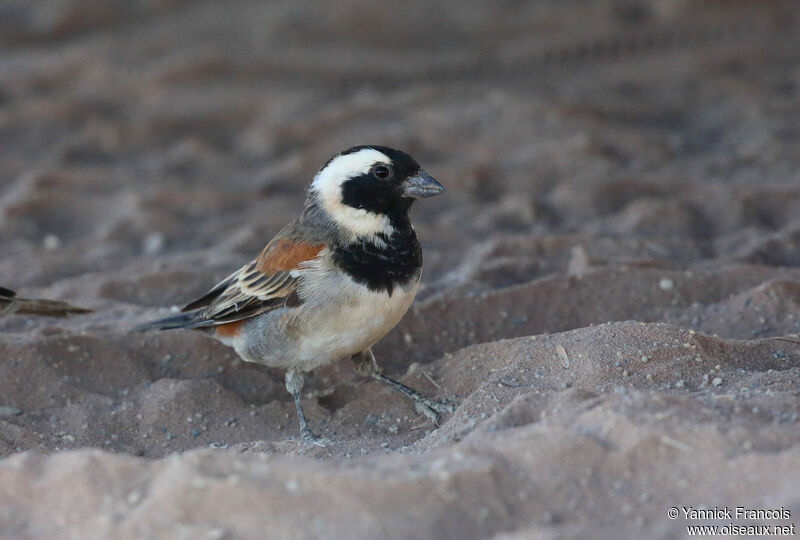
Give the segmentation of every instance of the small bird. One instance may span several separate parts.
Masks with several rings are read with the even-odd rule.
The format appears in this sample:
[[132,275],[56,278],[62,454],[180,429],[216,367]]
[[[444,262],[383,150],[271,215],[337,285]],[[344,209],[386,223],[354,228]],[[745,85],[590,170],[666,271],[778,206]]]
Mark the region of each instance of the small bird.
[[53,300],[19,298],[14,291],[0,286],[0,317],[13,313],[45,316],[54,317],[66,317],[71,314],[80,314],[93,312],[92,310],[71,305],[65,302]]
[[452,405],[431,400],[420,393],[382,374],[370,348],[399,322],[411,304],[419,288],[422,263],[421,248],[408,214],[414,200],[444,193],[446,189],[405,152],[382,146],[355,146],[334,156],[318,171],[308,188],[302,214],[279,232],[254,259],[211,288],[208,293],[184,306],[181,314],[142,325],[136,330],[189,328],[206,330],[234,349],[243,360],[286,370],[285,384],[295,403],[302,439],[308,443],[323,444],[309,427],[301,403],[304,373],[338,359],[351,357],[356,372],[388,385],[414,401],[417,411],[436,422],[440,413],[454,411]]

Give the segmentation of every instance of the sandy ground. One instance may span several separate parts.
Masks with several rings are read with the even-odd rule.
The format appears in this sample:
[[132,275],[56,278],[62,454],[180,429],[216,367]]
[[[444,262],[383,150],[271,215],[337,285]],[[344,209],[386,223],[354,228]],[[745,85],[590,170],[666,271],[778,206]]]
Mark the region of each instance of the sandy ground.
[[[789,508],[792,519],[735,524],[800,522],[800,344],[772,338],[800,333],[800,9],[792,1],[407,2],[402,5],[348,1],[304,3],[59,0],[40,2],[0,2],[0,284],[30,297],[54,297],[96,310],[64,320],[15,315],[0,319],[0,532],[3,538],[684,538],[686,525],[730,523],[667,518],[671,506]],[[453,399],[458,409],[435,427],[400,396],[356,376],[344,361],[307,378],[306,408],[313,428],[332,441],[325,449],[300,445],[291,401],[278,371],[242,364],[230,349],[194,332],[131,334],[128,329],[192,298],[251,258],[300,207],[305,186],[319,165],[338,150],[367,141],[405,148],[448,188],[447,195],[423,202],[413,212],[425,257],[424,286],[408,317],[375,349],[385,371],[435,397]]]

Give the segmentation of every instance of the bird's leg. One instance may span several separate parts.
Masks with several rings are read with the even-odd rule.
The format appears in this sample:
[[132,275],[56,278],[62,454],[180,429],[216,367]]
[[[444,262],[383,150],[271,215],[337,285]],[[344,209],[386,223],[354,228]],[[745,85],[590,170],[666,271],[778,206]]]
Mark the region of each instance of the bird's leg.
[[285,385],[288,392],[292,395],[296,409],[300,426],[300,432],[302,440],[308,444],[315,444],[320,446],[324,446],[322,439],[315,435],[310,428],[303,410],[301,402],[301,393],[304,382],[304,377],[302,371],[292,370],[287,370],[285,377]]
[[360,375],[372,378],[389,386],[414,401],[417,412],[423,414],[434,422],[438,426],[438,414],[445,412],[453,413],[455,409],[453,405],[439,402],[429,399],[415,390],[397,381],[382,374],[380,368],[378,367],[371,349],[367,349],[352,356],[355,371]]

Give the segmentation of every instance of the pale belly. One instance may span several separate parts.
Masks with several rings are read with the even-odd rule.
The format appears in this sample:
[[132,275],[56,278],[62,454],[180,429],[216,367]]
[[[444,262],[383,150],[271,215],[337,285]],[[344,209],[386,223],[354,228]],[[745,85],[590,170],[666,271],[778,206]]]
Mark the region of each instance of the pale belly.
[[294,354],[296,360],[305,369],[309,369],[332,360],[349,356],[364,350],[379,340],[400,321],[412,303],[418,289],[419,282],[415,281],[403,287],[396,287],[391,296],[384,291],[378,292],[369,291],[364,287],[349,282],[344,284],[329,298],[305,309],[301,308],[301,323],[294,343],[296,347]]

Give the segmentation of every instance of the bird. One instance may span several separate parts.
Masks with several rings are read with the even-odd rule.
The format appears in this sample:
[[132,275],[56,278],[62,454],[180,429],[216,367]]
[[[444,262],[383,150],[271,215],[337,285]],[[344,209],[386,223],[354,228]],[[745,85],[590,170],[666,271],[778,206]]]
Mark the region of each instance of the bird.
[[83,314],[92,312],[93,310],[72,305],[62,301],[42,299],[31,299],[18,297],[16,292],[10,289],[0,286],[0,317],[14,313],[55,317],[66,317],[72,314]]
[[294,401],[302,442],[324,445],[326,441],[311,431],[301,403],[304,374],[328,363],[349,357],[357,373],[381,382],[411,399],[419,412],[437,423],[440,413],[454,413],[454,406],[446,401],[435,401],[382,373],[371,348],[398,323],[410,307],[419,289],[422,266],[422,250],[408,213],[415,201],[444,193],[446,189],[405,152],[380,145],[358,145],[332,156],[318,171],[307,188],[302,213],[277,233],[256,257],[212,287],[206,294],[184,306],[180,314],[143,324],[134,330],[200,329],[233,348],[244,361],[285,369],[285,386]]

